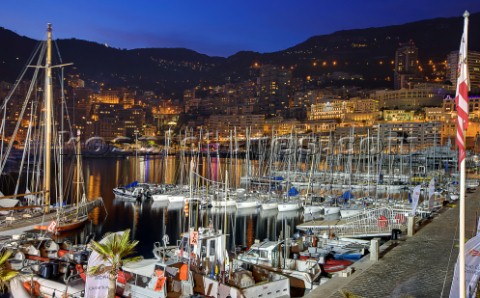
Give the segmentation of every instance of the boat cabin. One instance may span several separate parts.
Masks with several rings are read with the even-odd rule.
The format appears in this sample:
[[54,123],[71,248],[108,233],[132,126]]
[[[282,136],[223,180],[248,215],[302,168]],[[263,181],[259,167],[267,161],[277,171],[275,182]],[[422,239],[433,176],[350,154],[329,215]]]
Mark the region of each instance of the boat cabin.
[[174,260],[170,260],[165,262],[161,262],[155,259],[146,259],[135,263],[132,263],[122,267],[123,272],[117,280],[117,293],[129,297],[161,297],[184,295],[189,295],[193,294],[193,280],[189,272],[187,264]]
[[201,228],[197,231],[192,230],[188,233],[184,233],[176,251],[176,255],[185,258],[194,259],[192,261],[198,264],[208,261],[209,264],[217,264],[220,268],[224,268],[224,266],[228,257],[226,250],[226,242],[227,234],[224,234],[220,231],[216,231],[212,229],[207,229]]
[[273,267],[277,266],[281,256],[279,252],[279,248],[282,242],[270,241],[263,241],[265,242],[257,243],[253,244],[250,248],[245,254],[241,255],[240,259],[246,261],[256,264],[264,264],[269,265]]

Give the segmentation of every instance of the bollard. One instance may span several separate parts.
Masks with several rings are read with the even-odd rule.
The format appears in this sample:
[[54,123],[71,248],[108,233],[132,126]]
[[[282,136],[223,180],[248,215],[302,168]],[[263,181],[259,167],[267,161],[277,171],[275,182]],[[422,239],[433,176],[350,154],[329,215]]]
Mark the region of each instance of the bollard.
[[412,237],[415,233],[415,216],[411,215],[408,216],[407,231],[408,232],[407,235],[408,237]]
[[392,229],[391,234],[391,240],[398,240],[398,235],[401,234],[401,230],[399,229]]
[[373,261],[378,261],[379,259],[379,238],[375,238],[371,240],[370,247],[370,260]]

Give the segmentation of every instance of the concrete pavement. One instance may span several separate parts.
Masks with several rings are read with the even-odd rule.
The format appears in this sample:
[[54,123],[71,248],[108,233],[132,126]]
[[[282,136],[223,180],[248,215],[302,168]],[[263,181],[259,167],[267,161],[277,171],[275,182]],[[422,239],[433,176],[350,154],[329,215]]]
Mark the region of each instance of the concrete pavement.
[[[371,298],[378,297],[400,297],[404,298],[435,297],[448,297],[453,276],[454,267],[458,256],[459,216],[459,209],[456,203],[443,208],[431,218],[416,226],[416,233],[411,237],[402,236],[396,241],[390,241],[381,247],[380,251],[381,257],[377,262],[370,261],[369,255],[352,265],[355,271],[349,277],[335,277],[311,292],[306,297],[312,298],[317,297],[324,297],[341,298],[345,296],[340,292],[344,290],[361,297]],[[480,213],[480,188],[474,193],[466,193],[466,215],[466,237],[470,238],[476,233],[476,221]]]

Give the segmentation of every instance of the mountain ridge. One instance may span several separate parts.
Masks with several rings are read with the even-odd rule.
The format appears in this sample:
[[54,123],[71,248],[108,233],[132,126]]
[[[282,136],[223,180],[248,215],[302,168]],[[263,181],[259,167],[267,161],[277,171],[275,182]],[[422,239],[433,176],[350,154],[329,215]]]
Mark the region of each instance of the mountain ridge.
[[[335,73],[340,72],[362,77],[362,81],[350,81],[345,83],[367,87],[391,87],[392,83],[386,79],[393,76],[393,67],[391,63],[399,44],[412,40],[418,48],[420,64],[428,69],[429,62],[442,63],[450,51],[458,50],[463,28],[463,17],[446,18],[442,17],[396,25],[358,29],[341,30],[328,34],[313,36],[300,43],[281,51],[262,53],[251,51],[240,51],[228,57],[211,56],[184,48],[148,48],[124,49],[108,47],[97,42],[72,38],[54,40],[61,52],[63,62],[74,62],[74,67],[65,69],[67,73],[76,73],[90,85],[100,82],[113,87],[120,86],[142,90],[153,90],[161,94],[179,98],[183,90],[204,84],[209,85],[253,79],[259,73],[251,70],[254,63],[262,64],[272,64],[291,68],[295,78],[320,78],[324,84],[336,84],[328,79]],[[13,82],[38,41],[15,33],[5,28],[0,28],[0,39],[5,46],[0,48],[0,81]],[[469,50],[480,50],[480,13],[472,13],[470,17],[469,36]],[[424,76],[436,75],[426,69]]]

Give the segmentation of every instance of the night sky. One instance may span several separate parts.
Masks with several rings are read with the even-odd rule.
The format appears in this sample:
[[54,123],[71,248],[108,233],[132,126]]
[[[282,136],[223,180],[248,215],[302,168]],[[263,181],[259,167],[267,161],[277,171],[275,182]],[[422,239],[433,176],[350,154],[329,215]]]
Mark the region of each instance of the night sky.
[[213,56],[230,56],[241,50],[249,50],[261,52],[271,52],[285,49],[304,41],[311,36],[332,33],[339,30],[386,26],[439,17],[461,17],[465,9],[472,13],[480,11],[480,0],[404,0],[400,1],[382,0],[251,0],[114,0],[81,0],[77,1],[63,0],[1,0],[0,5],[0,26],[26,36],[37,39],[44,39],[46,23],[53,23],[54,38],[72,38],[83,39],[109,45],[116,48],[182,47]]

